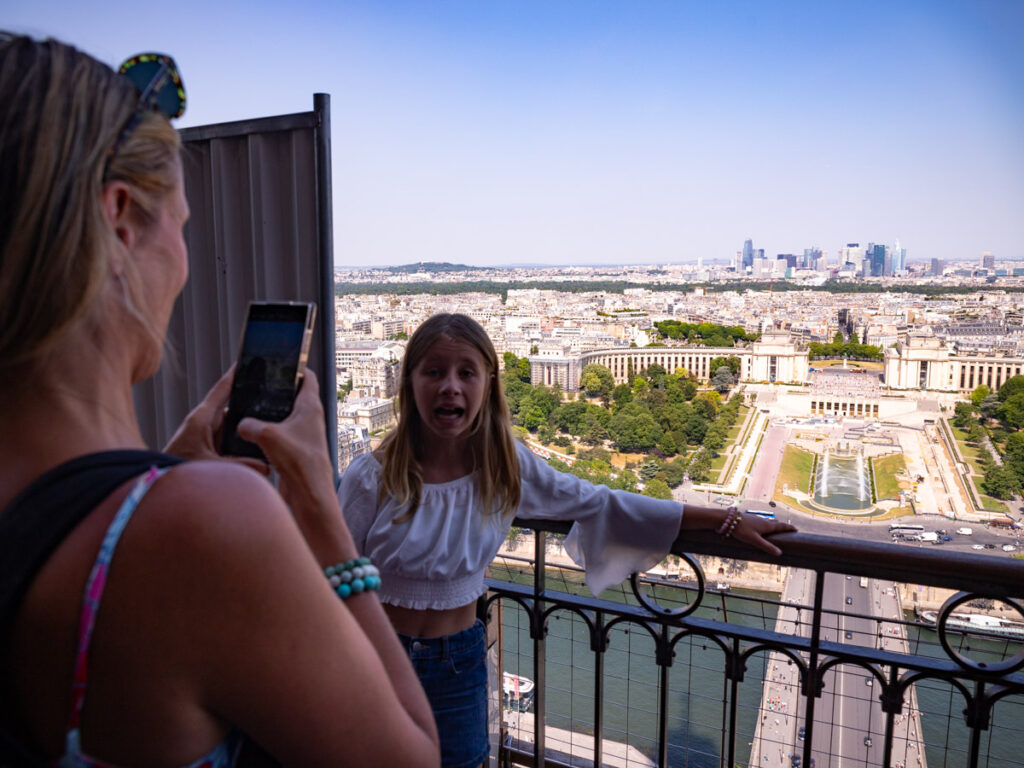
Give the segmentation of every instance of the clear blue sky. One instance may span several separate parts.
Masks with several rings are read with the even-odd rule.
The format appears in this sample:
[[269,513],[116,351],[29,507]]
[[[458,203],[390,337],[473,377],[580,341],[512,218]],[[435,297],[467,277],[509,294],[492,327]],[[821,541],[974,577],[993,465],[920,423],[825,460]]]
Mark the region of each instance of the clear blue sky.
[[770,256],[817,245],[833,255],[846,242],[902,243],[911,259],[975,259],[985,250],[1002,259],[1024,259],[1024,0],[867,0],[863,2],[709,0],[451,0],[221,1],[118,4],[71,0],[6,0],[1,26],[71,42],[112,65],[140,50],[165,50],[179,61],[190,100],[181,127],[309,110],[314,91],[332,95],[335,261],[340,265],[379,265],[438,259],[478,265],[522,263],[660,263],[731,257],[749,237]]

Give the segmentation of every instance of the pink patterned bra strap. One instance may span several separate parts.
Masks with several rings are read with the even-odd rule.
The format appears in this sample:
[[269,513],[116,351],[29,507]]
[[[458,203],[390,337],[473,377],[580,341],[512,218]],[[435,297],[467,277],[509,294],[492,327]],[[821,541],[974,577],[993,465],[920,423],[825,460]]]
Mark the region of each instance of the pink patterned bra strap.
[[159,469],[152,467],[140,477],[118,510],[107,530],[95,562],[88,578],[85,590],[80,620],[78,644],[74,674],[72,710],[69,719],[68,731],[79,728],[88,678],[88,654],[95,622],[115,548],[125,527],[142,498],[150,488],[169,468]]

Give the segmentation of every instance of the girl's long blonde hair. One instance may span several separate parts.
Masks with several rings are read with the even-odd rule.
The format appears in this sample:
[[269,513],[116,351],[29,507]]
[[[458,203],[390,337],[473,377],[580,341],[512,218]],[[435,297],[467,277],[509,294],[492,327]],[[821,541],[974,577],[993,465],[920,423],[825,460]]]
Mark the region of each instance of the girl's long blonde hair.
[[402,522],[411,518],[419,507],[423,484],[422,468],[418,458],[424,448],[421,419],[416,407],[412,387],[412,372],[436,341],[441,338],[468,344],[480,353],[491,376],[490,390],[471,428],[471,450],[478,472],[478,489],[484,513],[514,514],[519,505],[521,484],[518,458],[512,433],[509,411],[498,370],[497,354],[485,330],[474,319],[462,314],[441,313],[432,316],[419,326],[409,341],[401,367],[397,425],[385,438],[381,446],[384,456],[381,474],[380,499],[393,498],[405,510],[394,522]]

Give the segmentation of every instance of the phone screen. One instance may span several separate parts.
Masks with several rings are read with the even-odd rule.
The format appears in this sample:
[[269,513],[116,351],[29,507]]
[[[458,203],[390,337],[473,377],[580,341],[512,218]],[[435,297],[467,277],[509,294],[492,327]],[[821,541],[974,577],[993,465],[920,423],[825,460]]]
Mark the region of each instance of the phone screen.
[[222,450],[224,454],[264,458],[257,446],[240,438],[236,431],[238,421],[249,416],[268,421],[281,421],[290,414],[305,365],[312,330],[315,305],[307,303],[250,303],[223,431]]

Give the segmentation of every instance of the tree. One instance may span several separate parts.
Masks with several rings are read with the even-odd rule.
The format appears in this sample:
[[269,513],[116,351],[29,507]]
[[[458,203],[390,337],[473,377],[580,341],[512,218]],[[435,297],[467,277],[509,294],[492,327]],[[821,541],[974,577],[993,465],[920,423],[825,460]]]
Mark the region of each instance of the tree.
[[671,431],[665,430],[660,441],[658,442],[657,447],[665,456],[671,456],[677,453],[678,449],[678,445]]
[[526,383],[530,383],[531,379],[531,371],[528,358],[519,358],[511,352],[506,351],[503,355],[503,360],[505,368],[505,380],[506,386],[510,378],[514,378]]
[[685,470],[678,459],[664,463],[662,467],[662,473],[665,477],[667,484],[673,488],[681,484],[684,478]]
[[989,495],[1001,499],[1008,499],[1021,490],[1021,480],[1010,467],[992,464],[986,471],[984,478],[981,482],[982,489]]
[[545,423],[546,418],[541,408],[534,404],[527,407],[520,412],[519,416],[520,424],[530,431],[536,430],[541,424]]
[[711,462],[711,458],[707,451],[702,448],[695,452],[687,468],[687,472],[691,479],[696,482],[702,482],[707,479],[710,472]]
[[735,356],[720,356],[712,359],[709,365],[709,370],[716,372],[723,365],[727,366],[734,378],[738,378],[740,374],[742,364],[740,358]]
[[623,451],[647,452],[654,448],[662,436],[662,430],[648,410],[640,404],[634,402],[626,405],[615,414],[608,423],[608,434],[619,449]]
[[617,408],[622,406],[632,401],[633,399],[633,393],[628,383],[622,383],[615,386],[612,392],[612,399]]
[[986,418],[992,418],[996,412],[1000,405],[1000,401],[997,395],[991,394],[983,399],[978,407],[982,415]]
[[561,430],[573,435],[579,435],[583,428],[583,420],[586,413],[588,404],[582,401],[571,401],[558,406],[552,414],[551,417],[555,425]]
[[665,385],[665,378],[667,373],[664,367],[657,363],[653,363],[645,369],[644,373],[646,378],[651,382],[652,386],[662,390]]
[[702,413],[696,411],[692,411],[687,419],[683,428],[688,443],[695,445],[702,443],[709,423]]
[[654,478],[645,484],[643,495],[658,499],[664,499],[668,500],[672,499],[672,493],[668,485],[664,480],[658,478]]
[[662,463],[657,460],[652,458],[644,462],[639,471],[641,479],[646,482],[652,479],[661,471]]
[[997,410],[997,415],[1010,427],[1014,429],[1024,429],[1024,392],[1020,392],[1007,398]]
[[975,388],[971,395],[971,402],[975,407],[979,407],[984,400],[991,394],[990,388],[986,385],[982,384]]
[[615,386],[613,374],[606,366],[594,363],[584,366],[581,375],[581,386],[589,397],[599,397],[609,394]]
[[1008,378],[998,391],[997,396],[1001,402],[1005,402],[1010,397],[1014,395],[1024,393],[1024,375],[1018,375]]
[[954,425],[962,429],[966,429],[969,424],[974,420],[974,406],[964,400],[956,403],[954,410]]
[[718,411],[718,407],[721,397],[718,392],[706,390],[699,393],[693,402],[695,408],[702,409],[708,419],[711,420],[717,416]]
[[715,371],[710,383],[713,388],[718,392],[723,394],[729,391],[734,384],[734,380],[733,375],[729,367],[725,365],[721,365]]
[[984,436],[984,432],[978,424],[975,422],[968,427],[966,439],[971,443],[977,443],[981,441]]
[[837,331],[833,338],[833,344],[840,346],[844,344],[845,340],[844,336],[842,331]]

